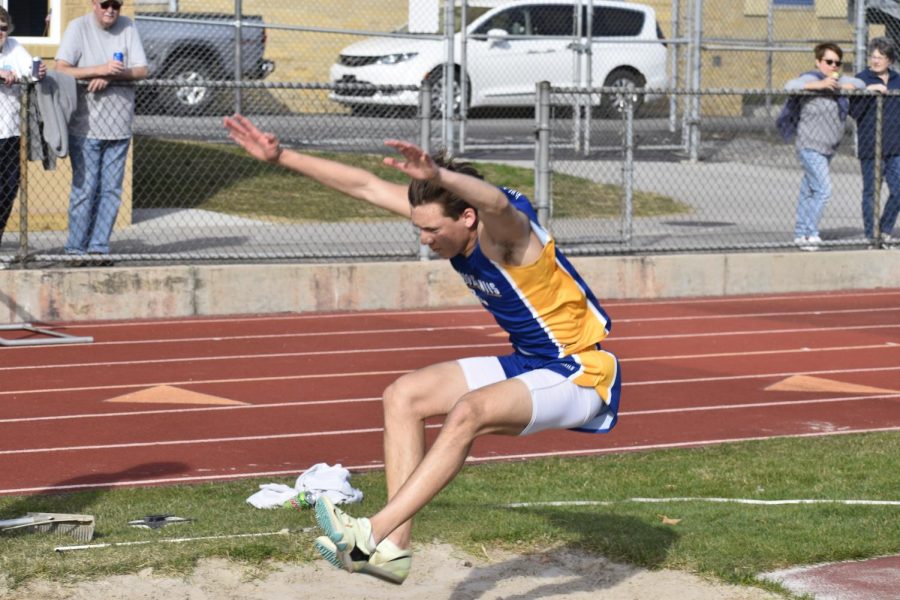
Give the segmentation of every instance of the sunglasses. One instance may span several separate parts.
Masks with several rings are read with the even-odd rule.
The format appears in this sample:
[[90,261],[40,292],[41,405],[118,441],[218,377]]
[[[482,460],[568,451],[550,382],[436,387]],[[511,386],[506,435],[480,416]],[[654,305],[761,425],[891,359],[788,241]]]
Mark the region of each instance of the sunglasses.
[[830,66],[834,66],[839,67],[843,64],[841,60],[823,59],[823,62]]
[[106,0],[98,5],[105,10],[111,7],[115,10],[119,10],[123,4],[114,0]]

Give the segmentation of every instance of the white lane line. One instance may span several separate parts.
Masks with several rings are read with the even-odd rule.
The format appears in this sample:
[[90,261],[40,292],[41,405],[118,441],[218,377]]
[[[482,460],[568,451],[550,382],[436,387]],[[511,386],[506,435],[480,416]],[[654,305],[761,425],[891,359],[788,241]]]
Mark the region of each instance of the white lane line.
[[[257,315],[230,317],[192,318],[104,322],[59,324],[68,328],[114,328],[164,325],[168,324],[179,325],[228,323],[248,322],[297,321],[331,319],[356,319],[360,317],[389,317],[419,315],[444,315],[477,313],[486,314],[480,306],[474,305],[460,308],[427,310],[365,311],[346,313],[309,313],[285,315]],[[758,295],[731,297],[676,298],[639,301],[622,301],[612,300],[601,303],[604,308],[618,307],[625,308],[636,306],[675,306],[701,304],[764,303],[781,300],[790,300],[807,301],[811,299],[833,299],[883,297],[889,298],[900,297],[900,290],[885,290],[883,291],[836,293],[829,292],[800,294]]]
[[859,373],[872,372],[895,371],[900,370],[900,366],[891,366],[889,367],[877,367],[850,369],[838,369],[811,371],[755,374],[720,376],[692,378],[647,381],[629,382],[624,382],[622,386],[669,385],[676,384],[742,380],[747,379],[781,378],[799,375],[821,375],[845,373]]
[[169,381],[155,382],[146,382],[138,384],[119,384],[99,386],[86,386],[9,391],[0,391],[0,396],[46,393],[69,393],[77,391],[138,389],[163,385],[177,386],[182,385],[192,385],[226,383],[242,383],[274,381],[290,381],[316,379],[364,377],[383,375],[399,375],[411,372],[410,369],[404,370],[385,370],[379,371],[328,373],[265,377],[228,378],[218,379]]
[[[327,331],[233,336],[210,336],[187,338],[167,338],[109,341],[94,341],[91,346],[143,344],[158,343],[176,343],[254,339],[269,339],[299,337],[322,337],[379,334],[465,330],[500,330],[496,324],[487,322],[482,324],[434,327],[430,326],[364,330],[356,328],[344,330],[331,330]],[[698,315],[663,317],[645,317],[626,319],[613,319],[613,324],[620,323],[674,322],[700,320],[709,321],[714,320],[766,318],[792,316],[823,316],[878,312],[893,312],[900,311],[900,306],[852,309],[733,314],[729,315]],[[91,328],[81,324],[63,326],[63,330]],[[35,347],[26,346],[12,349],[18,351],[35,350]],[[869,327],[896,327],[895,323]],[[841,326],[831,329],[846,329]],[[355,317],[364,313],[354,313]],[[328,318],[327,314],[320,318]]]
[[672,334],[654,334],[638,336],[624,336],[620,337],[610,336],[608,342],[654,340],[663,339],[670,339],[735,336],[754,335],[768,335],[802,333],[842,332],[864,330],[879,330],[900,328],[900,323],[895,324],[886,324],[855,326],[813,327],[759,330],[696,332]]
[[721,314],[712,315],[706,314],[669,317],[642,317],[630,319],[613,319],[613,326],[617,323],[634,323],[679,321],[739,319],[781,317],[788,316],[792,317],[805,316],[824,316],[879,312],[893,312],[900,311],[900,306],[889,307],[849,309],[831,310],[790,311],[763,313]]
[[[581,450],[526,453],[480,457],[469,456],[466,460],[466,464],[476,464],[509,460],[516,460],[557,456],[583,456],[676,448],[704,446],[751,441],[761,441],[775,439],[825,437],[836,435],[843,435],[900,431],[900,427],[889,427],[885,428],[861,429],[750,437],[639,445],[622,447]],[[302,470],[287,470],[235,473],[220,475],[210,475],[107,482],[103,483],[52,485],[26,488],[0,489],[1,495],[69,490],[125,487],[209,481],[231,480],[264,477],[297,476]],[[360,465],[344,465],[347,469],[355,472],[384,469],[384,463],[372,463]]]
[[[31,423],[38,422],[131,417],[140,418],[157,415],[178,415],[188,413],[199,413],[287,408],[294,409],[328,405],[374,403],[382,401],[380,397],[369,397],[365,398],[353,398],[238,405],[145,410],[126,412],[121,411],[104,413],[85,413],[70,415],[56,415],[0,419],[0,424]],[[618,412],[621,417],[691,412],[786,406],[864,401],[882,399],[900,398],[900,392],[896,393],[872,394],[829,398],[798,399],[794,400],[684,407],[626,411]]]
[[741,442],[788,438],[809,438],[862,433],[875,433],[900,431],[900,425],[880,428],[853,429],[778,435],[772,436],[757,436],[741,438],[728,438],[718,439],[629,446],[625,447],[594,449],[581,451],[577,450],[528,453],[504,455],[495,457],[481,457],[475,460],[479,462],[485,462],[563,456],[590,455],[629,451],[643,451],[670,448],[682,448]]
[[[326,373],[265,377],[224,378],[219,379],[146,382],[138,384],[119,384],[99,386],[87,386],[35,389],[12,391],[0,391],[0,396],[12,396],[48,393],[69,393],[79,391],[138,389],[164,385],[172,386],[229,383],[241,383],[275,381],[290,381],[316,379],[364,377],[383,375],[398,375],[412,372],[408,369],[359,372]],[[706,382],[733,381],[748,379],[781,378],[799,375],[825,375],[830,374],[879,372],[900,370],[899,366],[847,369],[811,370],[800,371],[743,375],[735,375],[695,378],[638,381],[626,381],[622,385],[626,387],[653,385],[665,385]]]
[[[154,344],[196,343],[223,342],[253,340],[273,340],[297,338],[347,337],[349,335],[365,335],[370,334],[382,336],[398,333],[429,333],[443,331],[463,331],[467,330],[490,331],[495,335],[503,331],[495,324],[482,325],[385,329],[363,331],[359,330],[333,330],[326,332],[304,332],[277,334],[262,334],[231,336],[215,336],[184,338],[169,338],[111,341],[96,341],[91,344],[92,348],[104,346],[136,346]],[[879,330],[900,328],[900,322],[874,325],[842,325],[830,327],[808,327],[730,331],[719,331],[698,333],[692,332],[672,334],[655,334],[639,336],[619,336],[613,335],[608,339],[614,341],[634,341],[650,339],[676,339],[697,337],[782,334],[793,333],[810,333],[836,331],[840,332],[875,329]],[[26,351],[44,347],[27,346],[10,349],[14,351]]]
[[[259,441],[364,434],[382,432],[383,428],[371,428],[336,430],[329,430],[248,436],[241,436],[142,442],[129,442],[112,444],[0,450],[0,455],[14,455],[91,450],[102,450],[149,447]],[[622,411],[620,417],[652,416],[662,414],[724,410],[783,407],[789,407],[797,405],[822,404],[851,401],[848,397],[841,399],[822,399],[788,402],[755,403],[740,405],[727,405],[633,411]],[[887,399],[900,397],[900,393],[879,395],[876,398]],[[872,400],[872,397],[855,397],[852,401],[861,401]],[[440,424],[426,425],[427,429],[441,428]]]
[[509,348],[509,344],[504,342],[498,343],[412,346],[390,348],[384,347],[378,348],[313,351],[278,353],[206,356],[174,358],[166,359],[150,359],[119,361],[64,363],[4,367],[0,367],[0,371],[10,371],[44,369],[123,366],[130,366],[152,364],[189,363],[232,360],[238,360],[245,361],[259,359],[289,358],[317,356],[331,356],[393,352],[416,352],[480,348]]
[[[0,371],[21,371],[45,369],[127,366],[158,364],[189,363],[236,360],[245,361],[260,359],[293,358],[319,356],[330,356],[392,352],[421,352],[425,351],[485,348],[509,348],[508,344],[503,342],[484,344],[472,344],[412,346],[389,348],[354,349],[260,354],[226,355],[119,361],[64,363],[0,367]],[[854,346],[808,347],[771,350],[726,352],[703,354],[670,355],[643,357],[620,358],[620,362],[641,362],[661,360],[687,360],[754,355],[758,356],[800,353],[806,354],[816,352],[847,351],[879,349],[900,349],[900,345],[889,342]]]

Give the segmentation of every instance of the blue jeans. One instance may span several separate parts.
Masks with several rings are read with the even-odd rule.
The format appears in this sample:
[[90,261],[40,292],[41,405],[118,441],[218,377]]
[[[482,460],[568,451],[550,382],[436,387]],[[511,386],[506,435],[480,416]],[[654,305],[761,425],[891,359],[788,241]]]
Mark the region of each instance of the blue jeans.
[[19,136],[8,138],[0,139],[0,241],[2,241],[3,234],[12,210],[19,186],[20,179]]
[[[889,197],[881,212],[880,225],[880,231],[884,234],[892,234],[900,209],[900,156],[891,156],[882,159],[882,176],[889,189]],[[875,163],[874,159],[860,159],[863,181],[862,212],[865,234],[867,238],[874,238],[874,215]]]
[[69,143],[73,175],[69,209],[69,234],[65,249],[67,254],[109,253],[109,240],[121,201],[122,185],[130,139],[106,140],[70,136]]
[[832,188],[829,169],[831,157],[809,149],[800,149],[797,154],[804,172],[797,204],[795,232],[795,237],[810,236],[818,236],[818,225],[825,207],[832,195]]

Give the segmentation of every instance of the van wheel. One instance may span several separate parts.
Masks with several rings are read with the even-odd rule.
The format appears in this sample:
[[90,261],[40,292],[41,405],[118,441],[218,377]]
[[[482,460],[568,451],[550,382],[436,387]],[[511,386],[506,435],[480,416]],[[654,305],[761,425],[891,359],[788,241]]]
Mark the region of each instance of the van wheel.
[[[613,94],[606,94],[601,98],[600,111],[602,116],[611,117],[620,117],[624,114],[626,102],[628,98],[627,90],[637,88],[644,87],[645,81],[641,75],[626,69],[616,69],[610,73],[602,86],[621,88],[624,92]],[[631,93],[630,97],[636,116],[644,101],[644,95]]]
[[209,111],[214,105],[216,100],[220,95],[221,90],[214,88],[198,85],[201,81],[215,80],[217,72],[206,61],[189,57],[178,57],[165,70],[164,79],[171,79],[186,84],[182,87],[165,87],[160,89],[160,97],[165,110],[168,114],[181,115],[201,115]]
[[[443,73],[441,68],[437,68],[428,75],[426,82],[431,85],[431,117],[439,117],[443,115],[445,106]],[[453,84],[453,114],[458,115],[461,109],[462,87],[460,81],[460,73],[458,69],[454,69]],[[467,86],[467,99],[471,100],[471,85]]]

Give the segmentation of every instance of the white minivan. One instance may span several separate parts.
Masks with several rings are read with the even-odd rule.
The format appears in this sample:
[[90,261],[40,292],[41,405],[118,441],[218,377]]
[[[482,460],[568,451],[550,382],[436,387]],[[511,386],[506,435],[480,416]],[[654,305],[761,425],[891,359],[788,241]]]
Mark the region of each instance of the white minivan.
[[[534,105],[536,82],[547,80],[557,86],[581,85],[586,78],[577,72],[578,63],[584,70],[587,60],[575,61],[578,48],[586,48],[586,3],[569,0],[514,0],[483,13],[468,26],[466,72],[469,107]],[[333,83],[355,85],[338,86],[331,95],[332,99],[354,109],[369,106],[417,106],[418,92],[409,90],[378,90],[378,86],[417,86],[426,81],[432,84],[434,112],[443,111],[442,69],[446,44],[441,40],[374,36],[344,48],[330,74]],[[593,4],[592,35],[592,86],[663,88],[667,85],[667,50],[652,7],[635,3],[596,0]],[[462,69],[459,59],[462,34],[456,33],[455,40],[454,110],[460,110]],[[601,100],[605,113],[617,109],[615,96],[605,95]],[[581,26],[580,36],[575,35],[578,22]]]

